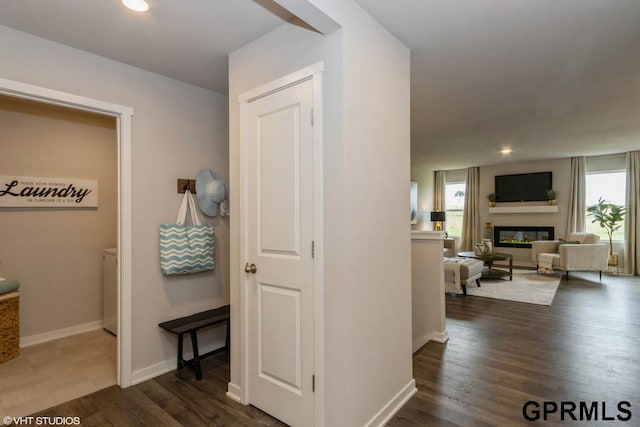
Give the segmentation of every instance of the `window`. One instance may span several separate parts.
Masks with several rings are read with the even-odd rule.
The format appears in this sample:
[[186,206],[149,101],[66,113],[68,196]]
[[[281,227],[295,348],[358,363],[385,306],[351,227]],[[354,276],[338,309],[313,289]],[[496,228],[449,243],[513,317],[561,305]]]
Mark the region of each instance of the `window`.
[[445,189],[446,230],[449,236],[461,237],[463,218],[463,214],[465,195],[466,186],[464,182],[453,182],[445,184]]
[[[626,174],[624,171],[602,171],[595,173],[587,173],[586,176],[585,202],[587,207],[597,203],[599,198],[604,198],[606,201],[625,206]],[[593,217],[588,215],[586,217],[586,231],[601,236],[599,237],[607,242],[608,238],[606,230],[602,228],[596,223],[592,223]],[[613,240],[624,241],[624,219],[623,226],[613,234]]]

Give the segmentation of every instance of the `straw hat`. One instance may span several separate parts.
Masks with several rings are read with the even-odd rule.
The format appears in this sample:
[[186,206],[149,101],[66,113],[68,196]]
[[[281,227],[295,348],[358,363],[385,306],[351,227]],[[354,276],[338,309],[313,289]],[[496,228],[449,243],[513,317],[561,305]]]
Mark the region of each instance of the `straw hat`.
[[203,213],[208,216],[217,216],[219,213],[219,203],[223,202],[226,198],[226,188],[224,183],[220,180],[216,179],[213,172],[208,169],[206,169],[199,172],[196,177],[196,195],[198,204]]

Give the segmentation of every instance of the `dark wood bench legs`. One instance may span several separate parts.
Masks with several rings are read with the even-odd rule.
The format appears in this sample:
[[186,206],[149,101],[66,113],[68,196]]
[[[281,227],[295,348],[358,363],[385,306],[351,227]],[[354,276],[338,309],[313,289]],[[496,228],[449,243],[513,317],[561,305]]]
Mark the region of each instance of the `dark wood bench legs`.
[[196,380],[202,380],[202,373],[201,369],[200,358],[198,350],[197,335],[196,330],[190,332],[192,345],[193,355],[193,359],[192,359],[194,367],[195,372]]
[[[186,366],[195,370],[196,380],[202,380],[202,375],[201,360],[221,352],[230,352],[230,306],[226,305],[218,308],[171,320],[160,323],[158,326],[168,332],[177,335],[178,341],[177,369],[180,370]],[[224,346],[204,354],[199,353],[197,331],[201,329],[216,326],[222,326],[221,322],[226,322],[226,337]],[[189,360],[184,360],[184,335],[188,333],[192,343],[193,358]]]
[[178,370],[182,369],[185,365],[184,366],[183,351],[183,334],[181,333],[179,334],[178,335],[178,351],[177,368]]
[[202,380],[202,375],[201,360],[212,355],[225,351],[230,352],[230,322],[227,320],[226,329],[226,333],[225,346],[214,350],[203,355],[199,354],[197,334],[197,330],[189,331],[192,345],[193,358],[189,360],[185,360],[183,354],[184,345],[183,340],[184,333],[178,334],[178,352],[177,369],[180,370],[186,366],[194,369],[196,380]]

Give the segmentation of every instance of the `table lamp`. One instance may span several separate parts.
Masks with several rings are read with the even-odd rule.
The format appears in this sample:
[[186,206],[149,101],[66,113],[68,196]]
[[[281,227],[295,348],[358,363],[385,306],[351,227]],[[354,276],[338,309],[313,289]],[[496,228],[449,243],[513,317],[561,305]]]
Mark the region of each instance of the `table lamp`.
[[435,228],[433,228],[437,231],[442,231],[443,229],[442,223],[446,221],[446,212],[444,211],[432,211],[430,214],[430,218],[432,222],[435,222]]

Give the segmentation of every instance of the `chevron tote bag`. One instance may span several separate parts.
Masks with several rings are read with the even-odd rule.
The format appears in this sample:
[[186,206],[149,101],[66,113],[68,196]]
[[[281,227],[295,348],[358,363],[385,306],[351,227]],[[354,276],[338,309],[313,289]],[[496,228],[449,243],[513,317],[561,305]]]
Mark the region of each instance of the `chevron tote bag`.
[[[189,190],[186,190],[179,211],[176,224],[160,224],[160,260],[162,273],[166,275],[175,275],[190,274],[214,269],[214,239],[213,226],[209,224],[201,224],[197,214],[195,203]],[[187,210],[190,211],[192,225],[186,225]]]

